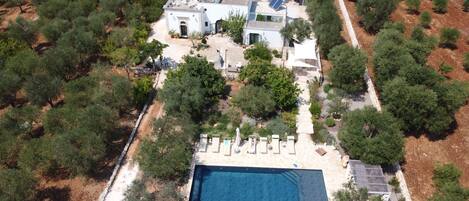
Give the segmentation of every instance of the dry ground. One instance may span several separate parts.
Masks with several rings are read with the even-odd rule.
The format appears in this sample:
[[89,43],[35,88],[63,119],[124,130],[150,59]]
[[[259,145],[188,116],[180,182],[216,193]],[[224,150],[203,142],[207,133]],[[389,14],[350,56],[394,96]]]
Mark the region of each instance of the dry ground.
[[[456,116],[458,127],[444,139],[433,141],[424,136],[411,136],[406,138],[406,159],[403,165],[404,172],[413,200],[418,201],[423,201],[428,199],[434,191],[432,180],[433,170],[436,163],[454,163],[463,173],[460,181],[465,187],[469,187],[469,145],[469,105],[466,105],[457,112]],[[431,28],[426,30],[427,33],[434,36],[439,36],[439,30],[443,27],[452,27],[461,30],[461,36],[457,43],[457,49],[453,50],[441,48],[434,49],[428,59],[428,63],[432,68],[437,69],[442,62],[452,65],[454,67],[454,71],[448,74],[448,78],[460,80],[469,81],[469,74],[463,70],[462,63],[463,53],[469,51],[469,23],[469,14],[462,11],[462,0],[449,0],[448,12],[445,14],[436,14],[431,9],[433,3],[429,0],[422,0],[421,3],[420,11],[429,11],[432,15],[432,21]],[[352,19],[355,30],[360,44],[365,51],[371,56],[372,50],[372,46],[375,36],[367,33],[358,25],[359,19],[357,16],[354,3],[347,0],[345,0],[346,5]],[[413,26],[418,23],[418,15],[408,13],[403,0],[391,17],[395,21],[402,21],[405,25],[407,29],[405,34],[409,34]]]

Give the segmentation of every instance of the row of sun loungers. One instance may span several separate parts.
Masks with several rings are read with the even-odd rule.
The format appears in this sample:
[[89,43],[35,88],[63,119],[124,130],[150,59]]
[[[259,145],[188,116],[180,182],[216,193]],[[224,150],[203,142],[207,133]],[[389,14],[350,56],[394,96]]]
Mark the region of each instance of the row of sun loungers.
[[[259,142],[259,150],[261,154],[267,154],[269,146],[274,154],[280,154],[280,139],[279,135],[272,135],[272,142],[268,146],[268,141],[267,137],[260,137]],[[207,152],[207,147],[209,143],[207,134],[200,134],[200,140],[198,146],[198,152]],[[257,138],[254,136],[250,136],[247,143],[248,147],[247,153],[252,154],[256,154]],[[288,154],[295,154],[295,136],[287,136],[287,141],[286,146]],[[231,148],[232,146],[231,139],[223,139],[223,147],[222,151],[225,156],[231,155]],[[212,137],[211,147],[212,147],[211,151],[214,153],[220,152],[220,137]]]

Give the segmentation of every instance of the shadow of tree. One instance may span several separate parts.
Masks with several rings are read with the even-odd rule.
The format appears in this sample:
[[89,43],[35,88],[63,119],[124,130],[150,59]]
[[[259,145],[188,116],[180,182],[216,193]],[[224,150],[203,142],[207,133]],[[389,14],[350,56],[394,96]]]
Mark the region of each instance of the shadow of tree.
[[70,195],[71,189],[68,187],[60,188],[54,187],[50,187],[39,191],[36,196],[36,201],[41,201],[45,200],[54,201],[66,201],[70,200]]

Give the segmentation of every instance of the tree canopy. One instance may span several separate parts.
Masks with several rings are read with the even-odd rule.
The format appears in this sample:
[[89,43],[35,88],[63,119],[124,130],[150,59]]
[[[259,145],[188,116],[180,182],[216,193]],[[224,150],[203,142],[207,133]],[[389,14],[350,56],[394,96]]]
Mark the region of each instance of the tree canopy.
[[195,120],[200,120],[206,110],[210,109],[224,93],[225,81],[221,74],[205,58],[189,57],[190,56],[184,58],[184,62],[180,64],[177,70],[171,71],[169,72],[163,88],[160,92],[159,95],[165,103],[165,111],[171,113],[175,112],[188,114]]
[[399,125],[391,114],[387,112],[380,113],[373,108],[368,107],[364,109],[352,111],[345,115],[344,124],[339,133],[339,138],[344,148],[351,157],[362,161],[369,164],[393,164],[403,159],[404,147],[403,149],[404,144],[402,131],[400,129]]
[[254,46],[244,51],[244,58],[247,60],[251,61],[259,59],[271,62],[272,58],[273,58],[272,55],[271,51],[269,50],[266,43],[261,43],[263,42],[254,44]]
[[188,173],[192,154],[192,148],[191,141],[196,133],[196,127],[189,118],[179,115],[175,116],[170,114],[158,119],[154,122],[152,135],[144,140],[140,148],[137,159],[142,169],[146,175],[165,180],[175,180],[180,179]]
[[390,15],[396,7],[397,2],[394,0],[357,0],[357,14],[361,17],[361,21],[365,29],[369,32],[373,33],[379,31],[388,19]]
[[275,110],[275,102],[272,96],[265,88],[251,85],[247,85],[240,90],[233,99],[233,103],[240,108],[244,112],[248,114],[249,116],[259,118],[264,118],[272,114]]
[[358,49],[351,47],[347,45],[341,45],[333,48],[327,57],[331,60],[333,67],[330,73],[330,77],[331,81],[334,86],[352,94],[362,92],[366,89],[366,85],[364,77],[366,66],[367,58],[365,54]]

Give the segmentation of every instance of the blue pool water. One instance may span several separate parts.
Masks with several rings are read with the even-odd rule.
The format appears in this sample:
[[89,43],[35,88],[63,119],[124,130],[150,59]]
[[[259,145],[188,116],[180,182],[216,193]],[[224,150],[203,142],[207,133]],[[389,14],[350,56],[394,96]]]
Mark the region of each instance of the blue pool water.
[[277,169],[262,168],[229,167],[213,166],[196,166],[191,192],[190,201],[327,201],[327,196],[322,171],[318,170]]

